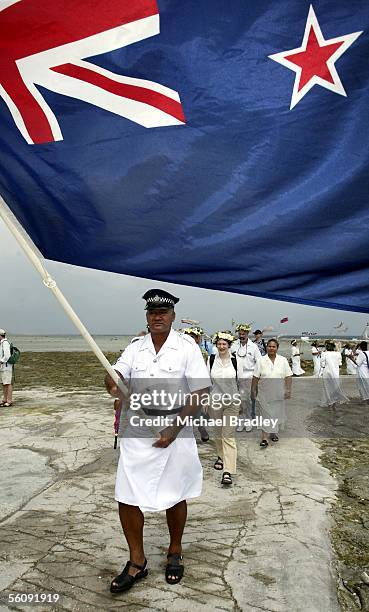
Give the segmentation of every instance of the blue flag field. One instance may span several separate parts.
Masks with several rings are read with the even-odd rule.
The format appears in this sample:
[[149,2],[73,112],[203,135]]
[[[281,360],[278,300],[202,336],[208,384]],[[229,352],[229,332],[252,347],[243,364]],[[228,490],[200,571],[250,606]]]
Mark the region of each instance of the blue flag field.
[[369,3],[365,0],[274,1],[216,0],[94,0],[22,0],[0,4],[0,194],[46,259],[152,279],[319,306],[369,313]]

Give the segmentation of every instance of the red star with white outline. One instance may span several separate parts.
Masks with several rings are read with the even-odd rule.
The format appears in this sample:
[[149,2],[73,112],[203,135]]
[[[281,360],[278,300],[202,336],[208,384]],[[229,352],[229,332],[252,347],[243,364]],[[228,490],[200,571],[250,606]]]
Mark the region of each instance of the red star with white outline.
[[294,71],[296,75],[290,106],[291,110],[306,94],[314,85],[319,85],[340,95],[347,96],[346,92],[335,67],[335,63],[341,56],[363,32],[357,32],[327,40],[324,39],[320,26],[312,5],[310,6],[301,47],[271,55],[269,58]]

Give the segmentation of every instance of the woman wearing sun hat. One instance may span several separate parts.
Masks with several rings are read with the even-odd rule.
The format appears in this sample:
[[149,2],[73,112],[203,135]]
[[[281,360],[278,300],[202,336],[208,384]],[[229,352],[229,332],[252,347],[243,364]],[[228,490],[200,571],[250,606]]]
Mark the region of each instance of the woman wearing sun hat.
[[230,416],[238,416],[241,401],[238,388],[237,365],[237,360],[230,350],[234,338],[232,334],[227,331],[223,332],[219,331],[213,336],[213,341],[218,351],[217,355],[210,355],[207,363],[212,382],[211,397],[211,404],[209,410],[210,418],[223,419],[223,424],[214,429],[216,450],[218,456],[213,468],[223,472],[221,483],[227,485],[232,485],[232,474],[236,474],[237,450],[235,435],[235,426],[230,423]]

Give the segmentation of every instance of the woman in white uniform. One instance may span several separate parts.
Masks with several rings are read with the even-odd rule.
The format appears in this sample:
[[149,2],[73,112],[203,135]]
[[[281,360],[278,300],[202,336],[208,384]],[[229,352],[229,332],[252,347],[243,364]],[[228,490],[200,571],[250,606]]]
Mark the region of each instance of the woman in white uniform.
[[[212,382],[211,397],[211,402],[209,413],[212,419],[225,419],[222,426],[215,427],[215,444],[218,457],[214,464],[214,469],[223,471],[221,485],[232,485],[232,474],[236,474],[237,450],[235,435],[235,425],[231,426],[230,417],[236,417],[239,413],[241,398],[239,394],[236,357],[229,352],[234,338],[229,332],[217,332],[212,339],[217,349],[217,355],[210,355],[207,363]],[[227,398],[227,402],[223,402],[221,398]]]
[[[268,439],[274,442],[279,441],[278,432],[283,427],[285,420],[285,400],[291,398],[292,371],[286,358],[277,354],[279,344],[276,339],[270,339],[266,344],[267,354],[258,360],[254,372],[251,388],[251,397],[254,399],[258,398],[261,416],[263,420],[261,447],[265,449],[268,445]],[[269,425],[264,421],[269,420]]]
[[291,354],[292,374],[295,376],[300,376],[304,374],[305,372],[301,367],[301,362],[300,357],[302,354],[298,348],[297,345],[297,341],[292,339],[291,344]]
[[312,354],[314,371],[313,372],[313,376],[318,377],[319,375],[320,369],[320,365],[321,353],[318,347],[318,345],[317,341],[313,341],[311,346],[311,350]]
[[[179,299],[162,290],[150,290],[142,297],[146,300],[147,322],[151,333],[127,347],[114,366],[121,378],[130,385],[130,405],[123,424],[123,436],[120,443],[120,456],[117,473],[115,497],[118,502],[120,520],[130,551],[130,558],[123,570],[112,582],[110,587],[111,593],[119,593],[130,589],[137,580],[146,577],[147,571],[143,540],[144,517],[143,512],[165,510],[170,538],[165,575],[168,584],[174,584],[180,581],[184,571],[181,542],[187,514],[186,500],[200,495],[202,486],[202,469],[198,456],[192,425],[185,426],[177,421],[177,415],[182,419],[195,415],[199,410],[201,397],[211,384],[205,363],[200,350],[191,337],[180,334],[170,329],[175,318],[174,305]],[[109,375],[105,381],[109,393],[115,397],[122,397],[121,392]],[[155,429],[148,421],[156,417],[169,419]]]
[[368,344],[365,340],[359,343],[359,349],[358,353],[355,358],[356,367],[357,373],[357,384],[361,400],[368,402],[369,404],[369,357]]
[[321,356],[321,370],[320,374],[323,380],[323,396],[321,404],[324,407],[335,408],[337,403],[345,403],[349,400],[344,393],[340,381],[340,374],[339,369],[342,364],[342,357],[340,352],[337,352],[334,342],[330,341],[326,342],[326,349]]

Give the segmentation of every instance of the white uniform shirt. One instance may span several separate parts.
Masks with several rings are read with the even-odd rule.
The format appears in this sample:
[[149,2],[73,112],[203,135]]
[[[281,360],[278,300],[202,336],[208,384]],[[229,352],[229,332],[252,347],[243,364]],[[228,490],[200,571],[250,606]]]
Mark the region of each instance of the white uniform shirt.
[[247,378],[252,378],[254,370],[257,360],[261,358],[261,354],[259,349],[257,345],[248,338],[246,345],[241,345],[240,339],[232,344],[231,351],[232,352],[236,353],[236,355],[238,366],[238,379]]
[[[292,376],[292,371],[286,358],[277,354],[273,363],[267,354],[260,358],[257,362],[254,372],[254,376],[260,379],[258,385],[258,399],[262,407],[262,413],[265,417],[265,409],[267,405],[276,401],[284,401],[285,387],[284,378]],[[285,416],[278,415],[281,424]]]
[[287,377],[292,376],[292,371],[286,358],[282,356],[277,354],[273,363],[267,354],[259,359],[258,360],[253,375],[258,378],[279,378],[283,379]]
[[200,349],[193,339],[187,335],[182,335],[172,329],[165,342],[158,353],[156,353],[150,333],[127,347],[114,365],[114,369],[121,374],[126,381],[131,381],[131,391],[141,393],[164,389],[168,393],[177,393],[181,391],[175,406],[164,405],[159,407],[163,410],[182,406],[185,402],[181,401],[180,395],[191,393],[204,388],[210,387],[211,383],[205,363]]
[[0,371],[5,371],[13,366],[10,365],[12,364],[7,364],[7,362],[11,355],[10,346],[10,345],[9,341],[5,338],[0,341]]

